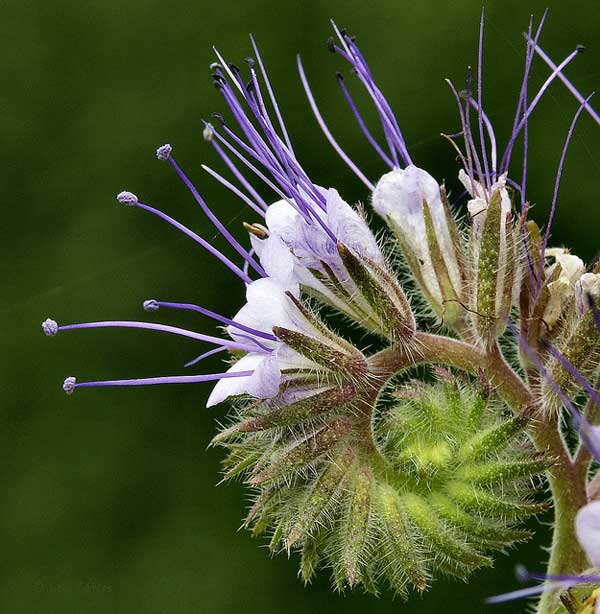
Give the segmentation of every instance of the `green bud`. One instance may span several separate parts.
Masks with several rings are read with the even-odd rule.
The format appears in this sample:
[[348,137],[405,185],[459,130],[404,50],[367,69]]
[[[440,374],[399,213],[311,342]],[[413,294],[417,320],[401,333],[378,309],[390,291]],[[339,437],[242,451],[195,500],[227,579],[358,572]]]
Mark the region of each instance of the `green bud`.
[[466,568],[470,571],[483,566],[492,566],[492,560],[488,557],[480,554],[470,546],[456,537],[456,533],[450,525],[446,525],[437,515],[425,499],[415,494],[407,494],[402,497],[402,503],[410,516],[413,522],[427,539],[427,544],[431,550],[431,554],[436,560],[438,566],[448,573],[457,572],[459,576],[463,576]]
[[412,526],[398,495],[392,486],[385,484],[380,484],[376,492],[376,500],[381,518],[380,530],[383,534],[381,538],[381,547],[385,550],[384,555],[391,568],[390,583],[401,594],[405,593],[409,585],[422,592],[426,589],[430,581],[428,569],[425,563],[426,557],[419,539],[419,535]]
[[254,486],[262,485],[273,480],[281,480],[308,466],[313,461],[331,450],[350,432],[351,422],[348,418],[337,418],[329,421],[322,428],[297,442],[294,442],[275,457],[265,469],[256,473],[250,478],[249,483]]
[[282,342],[309,360],[333,372],[357,377],[365,374],[367,369],[366,359],[359,350],[353,348],[352,352],[346,352],[335,346],[326,342],[322,339],[313,338],[303,333],[275,325],[273,332]]
[[413,337],[415,330],[415,319],[407,299],[396,279],[386,271],[371,261],[355,256],[343,243],[338,243],[337,248],[343,263],[348,273],[360,292],[379,320],[381,331],[393,341],[408,341]]
[[459,451],[459,457],[463,460],[475,460],[480,459],[495,453],[504,448],[517,436],[522,433],[529,421],[532,413],[528,411],[507,420],[496,426],[490,427],[476,434],[463,443]]

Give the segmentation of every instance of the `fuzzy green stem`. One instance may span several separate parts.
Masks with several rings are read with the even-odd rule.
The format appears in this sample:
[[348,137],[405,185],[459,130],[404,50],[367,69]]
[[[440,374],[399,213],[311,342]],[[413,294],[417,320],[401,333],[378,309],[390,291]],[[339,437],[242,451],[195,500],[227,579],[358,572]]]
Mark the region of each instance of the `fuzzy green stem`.
[[[575,517],[579,509],[587,503],[586,489],[587,471],[582,472],[571,458],[561,434],[557,416],[538,423],[531,429],[532,438],[538,450],[546,450],[553,456],[557,457],[559,462],[547,473],[554,506],[554,525],[552,543],[547,569],[548,574],[566,574],[573,575],[583,572],[588,566],[586,556],[579,545],[575,532]],[[535,614],[552,614],[560,604],[559,597],[560,589],[542,593]]]
[[462,341],[446,337],[417,332],[414,338],[414,346],[409,347],[401,346],[390,347],[369,358],[369,367],[372,372],[381,376],[387,380],[395,374],[409,367],[421,364],[436,364],[452,366],[474,374],[483,372],[497,388],[500,395],[514,411],[519,412],[533,405],[533,399],[528,389],[499,353],[488,354],[485,350]]

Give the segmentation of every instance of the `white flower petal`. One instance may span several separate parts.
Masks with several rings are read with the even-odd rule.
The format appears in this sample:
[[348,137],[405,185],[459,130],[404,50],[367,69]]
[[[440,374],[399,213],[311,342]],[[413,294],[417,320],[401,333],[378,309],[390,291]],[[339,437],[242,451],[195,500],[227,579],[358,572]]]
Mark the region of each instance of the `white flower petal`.
[[[247,393],[251,382],[252,376],[238,377],[226,378],[219,380],[213,389],[206,403],[207,408],[222,402],[231,396],[235,396]],[[243,371],[254,371],[267,357],[267,355],[250,353],[241,358],[226,371],[229,373]]]
[[343,200],[335,189],[329,189],[326,194],[327,202],[327,222],[329,227],[340,242],[350,247],[358,254],[381,264],[383,263],[383,258],[376,241],[367,223],[350,205]]
[[575,521],[577,537],[579,542],[593,566],[600,566],[600,501],[594,501],[581,508],[578,513]]
[[294,283],[294,257],[289,249],[278,235],[272,234],[262,242],[261,249],[260,262],[268,276],[286,288]]

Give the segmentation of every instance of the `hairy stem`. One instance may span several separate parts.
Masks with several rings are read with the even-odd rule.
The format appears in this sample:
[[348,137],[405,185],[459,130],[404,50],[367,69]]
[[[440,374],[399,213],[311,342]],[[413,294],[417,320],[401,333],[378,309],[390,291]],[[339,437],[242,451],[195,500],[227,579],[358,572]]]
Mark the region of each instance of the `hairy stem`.
[[[573,575],[583,572],[588,566],[585,554],[579,545],[575,532],[575,517],[579,509],[587,503],[586,488],[587,471],[582,472],[571,458],[561,434],[558,418],[552,417],[536,424],[531,430],[532,438],[538,449],[546,451],[559,460],[548,473],[548,477],[554,508],[554,529],[547,570],[548,574],[566,574]],[[537,607],[536,614],[552,614],[560,603],[559,598],[560,589],[543,592]]]
[[415,345],[410,347],[397,346],[385,349],[369,359],[369,367],[375,373],[382,376],[385,380],[397,373],[409,367],[421,364],[435,364],[452,366],[474,374],[483,372],[497,388],[499,394],[516,413],[534,405],[530,392],[519,377],[506,362],[500,353],[489,354],[484,350],[468,343],[447,337],[417,332],[414,339]]

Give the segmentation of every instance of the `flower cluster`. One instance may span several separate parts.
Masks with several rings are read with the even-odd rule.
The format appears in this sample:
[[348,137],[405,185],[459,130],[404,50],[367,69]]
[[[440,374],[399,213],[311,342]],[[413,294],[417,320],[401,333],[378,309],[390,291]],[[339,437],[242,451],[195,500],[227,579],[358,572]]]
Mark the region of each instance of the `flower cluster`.
[[[600,352],[600,264],[590,268],[566,249],[548,247],[566,153],[578,119],[585,110],[600,124],[600,118],[562,72],[581,51],[578,47],[556,66],[538,45],[544,18],[534,32],[532,21],[526,36],[525,69],[512,129],[502,155],[483,101],[483,15],[475,89],[470,69],[464,93],[448,82],[458,105],[461,131],[447,138],[460,158],[459,181],[465,192],[452,204],[445,186],[413,162],[400,126],[353,37],[335,27],[328,49],[346,62],[374,105],[385,144],[373,137],[342,75],[337,75],[340,89],[363,134],[388,169],[373,183],[341,148],[322,117],[300,59],[297,67],[310,105],[328,141],[366,188],[366,199],[387,224],[411,278],[412,298],[395,269],[396,254],[386,253],[370,229],[364,208],[347,203],[335,188],[321,186],[308,176],[295,152],[260,53],[252,38],[253,55],[244,71],[217,53],[211,75],[228,111],[204,122],[203,137],[227,168],[227,175],[203,165],[203,169],[247,206],[255,221],[244,224],[249,240],[240,242],[216,215],[175,160],[170,144],[157,148],[156,157],[172,167],[212,225],[227,240],[234,255],[226,255],[193,230],[128,191],[117,194],[118,203],[152,214],[185,234],[222,263],[244,285],[246,301],[233,318],[194,304],[150,299],[142,303],[146,312],[168,309],[195,311],[225,327],[226,336],[214,336],[154,322],[114,320],[62,325],[49,318],[41,326],[48,337],[66,330],[109,327],[146,329],[191,338],[211,347],[186,365],[190,367],[217,353],[228,353],[228,368],[219,373],[81,382],[69,376],[62,385],[67,394],[84,387],[216,382],[206,406],[229,400],[235,405],[231,426],[219,434],[214,442],[227,447],[226,476],[245,475],[256,496],[246,522],[256,535],[270,532],[272,550],[300,549],[302,576],[308,581],[319,564],[331,567],[336,587],[360,585],[373,592],[382,579],[401,595],[426,588],[436,572],[462,577],[492,562],[487,553],[527,537],[517,522],[545,508],[533,495],[531,478],[551,467],[550,483],[553,493],[572,462],[562,443],[550,445],[546,430],[560,434],[559,414],[566,407],[586,445],[593,447],[593,428],[575,404],[582,391],[590,396],[588,415],[600,402],[590,379],[598,376]],[[568,130],[557,173],[549,219],[544,231],[531,219],[527,194],[528,122],[546,90],[559,79],[581,103]],[[332,328],[331,312],[336,312],[374,338],[380,350],[368,352]],[[598,558],[587,537],[599,516],[595,502],[579,514],[581,541],[594,565]],[[536,54],[550,67],[550,75],[533,97],[528,92],[529,75]],[[520,350],[518,363],[502,353],[499,342],[508,327]],[[428,365],[434,383],[401,378],[416,365]],[[517,180],[511,163],[514,147],[522,141],[524,162]],[[413,297],[428,309],[417,319]],[[431,371],[441,363],[454,371]],[[538,450],[523,439],[526,430]],[[463,214],[457,205],[464,197],[467,201]]]

